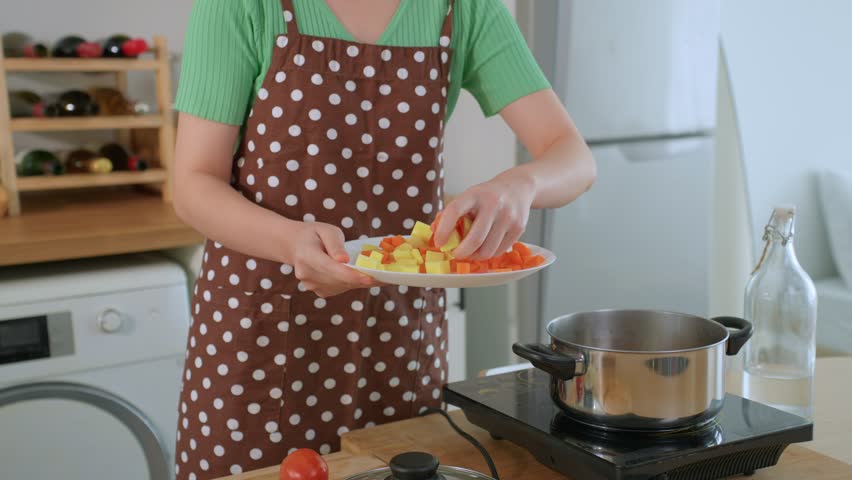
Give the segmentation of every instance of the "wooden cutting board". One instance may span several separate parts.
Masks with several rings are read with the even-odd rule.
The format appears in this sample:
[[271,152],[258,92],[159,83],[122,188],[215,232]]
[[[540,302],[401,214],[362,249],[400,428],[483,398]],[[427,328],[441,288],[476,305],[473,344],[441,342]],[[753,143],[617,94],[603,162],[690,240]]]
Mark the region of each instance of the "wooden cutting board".
[[[451,429],[445,419],[435,414],[425,418],[413,419],[347,433],[342,438],[342,451],[355,455],[373,455],[386,463],[396,454],[414,450],[425,451],[437,456],[442,464],[460,466],[487,473],[487,467],[479,452]],[[503,480],[535,479],[540,480],[569,480],[570,478],[551,470],[538,462],[525,450],[507,441],[494,441],[487,432],[469,423],[460,411],[450,413],[455,422],[465,431],[476,437],[490,453]],[[752,480],[852,480],[852,466],[802,447],[793,445],[788,447],[776,466],[758,471],[753,477],[743,477]],[[578,477],[571,480],[583,480]]]
[[[344,480],[349,477],[365,471],[386,466],[386,464],[376,457],[369,455],[353,455],[344,451],[324,456],[324,458],[329,466],[330,480]],[[278,480],[279,466],[274,466],[233,476],[223,477],[229,480]]]

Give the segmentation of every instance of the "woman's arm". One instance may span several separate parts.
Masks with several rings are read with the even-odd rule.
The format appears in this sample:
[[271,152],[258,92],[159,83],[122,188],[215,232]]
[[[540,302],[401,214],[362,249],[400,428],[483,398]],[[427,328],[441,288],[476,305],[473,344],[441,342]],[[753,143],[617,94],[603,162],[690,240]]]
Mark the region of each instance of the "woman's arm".
[[453,200],[443,211],[437,234],[437,243],[442,244],[448,239],[457,218],[470,213],[475,218],[471,231],[454,253],[457,257],[488,258],[509,248],[522,234],[526,226],[530,208],[557,208],[571,202],[590,188],[596,177],[596,168],[593,156],[554,92],[548,89],[522,97],[505,107],[500,113],[533,157],[534,161],[505,170],[490,181],[471,187]]
[[307,223],[291,220],[249,201],[229,185],[231,175],[233,146],[238,134],[238,127],[203,119],[189,114],[180,113],[175,156],[174,206],[181,219],[205,235],[237,251],[253,256],[293,265],[297,276],[307,288],[322,296],[330,296],[352,288],[371,285],[369,278],[341,264],[349,260],[343,245],[344,236],[339,228],[324,223]]

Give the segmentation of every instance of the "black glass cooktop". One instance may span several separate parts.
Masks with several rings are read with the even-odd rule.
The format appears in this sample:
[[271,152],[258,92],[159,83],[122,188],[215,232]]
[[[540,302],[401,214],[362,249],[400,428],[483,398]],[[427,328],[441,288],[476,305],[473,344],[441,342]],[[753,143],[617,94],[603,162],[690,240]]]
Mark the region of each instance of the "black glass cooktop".
[[577,423],[564,415],[551,400],[549,392],[549,375],[534,369],[454,383],[444,387],[444,401],[462,409],[470,422],[490,432],[494,437],[508,440],[530,451],[540,462],[576,480],[711,480],[746,473],[775,465],[787,444],[812,440],[813,425],[809,420],[733,395],[727,395],[722,411],[712,423],[695,430],[661,434],[607,432]]

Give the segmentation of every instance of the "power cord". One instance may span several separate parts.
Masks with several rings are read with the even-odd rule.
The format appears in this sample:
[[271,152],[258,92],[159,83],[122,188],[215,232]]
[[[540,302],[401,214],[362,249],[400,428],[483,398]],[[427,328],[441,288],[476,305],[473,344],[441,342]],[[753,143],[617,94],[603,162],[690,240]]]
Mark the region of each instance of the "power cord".
[[480,452],[488,466],[491,476],[495,480],[499,480],[499,476],[495,465],[490,455],[480,442],[479,442],[472,436],[461,429],[444,410],[435,408],[428,408],[421,412],[419,416],[424,416],[432,414],[438,414],[444,417],[453,429],[456,432],[470,443]]

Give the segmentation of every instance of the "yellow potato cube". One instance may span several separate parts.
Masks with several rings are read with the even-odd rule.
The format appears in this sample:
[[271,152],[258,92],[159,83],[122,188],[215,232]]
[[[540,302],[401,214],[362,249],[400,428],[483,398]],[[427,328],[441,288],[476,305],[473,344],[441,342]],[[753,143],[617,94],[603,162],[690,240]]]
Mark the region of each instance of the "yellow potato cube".
[[444,252],[449,252],[456,248],[460,244],[461,239],[457,231],[453,230],[449,238],[445,244],[440,247],[440,250]]
[[407,273],[418,273],[420,268],[416,265],[407,265],[396,263],[398,264],[391,264],[387,265],[387,270],[392,272]]
[[427,251],[426,254],[425,258],[425,262],[429,263],[430,262],[442,261],[446,258],[444,253],[431,251]]
[[378,262],[372,258],[363,255],[359,255],[356,260],[355,265],[366,268],[370,268],[375,269]]
[[400,265],[412,266],[416,266],[418,265],[417,261],[413,258],[401,258],[403,259],[399,259],[394,263]]
[[362,251],[368,251],[379,250],[379,247],[375,245],[369,244],[363,244],[361,248]]
[[416,249],[412,249],[414,250],[411,250],[411,255],[418,265],[423,264],[424,260],[422,255],[420,251]]
[[449,274],[451,271],[450,262],[445,260],[444,261],[426,262],[426,269],[427,273],[434,274]]
[[370,258],[374,259],[375,260],[379,263],[383,262],[384,256],[384,255],[378,251],[372,251],[370,254]]
[[428,239],[425,240],[419,237],[412,236],[407,239],[407,244],[414,248],[426,248],[428,245]]
[[417,221],[414,226],[412,230],[411,237],[418,237],[423,240],[427,241],[431,238],[433,233],[431,229],[430,225]]
[[407,243],[402,243],[404,244],[401,244],[395,248],[394,252],[411,250],[413,248],[411,244]]
[[404,259],[411,259],[412,257],[411,250],[400,250],[396,249],[392,254],[393,258],[398,261]]

